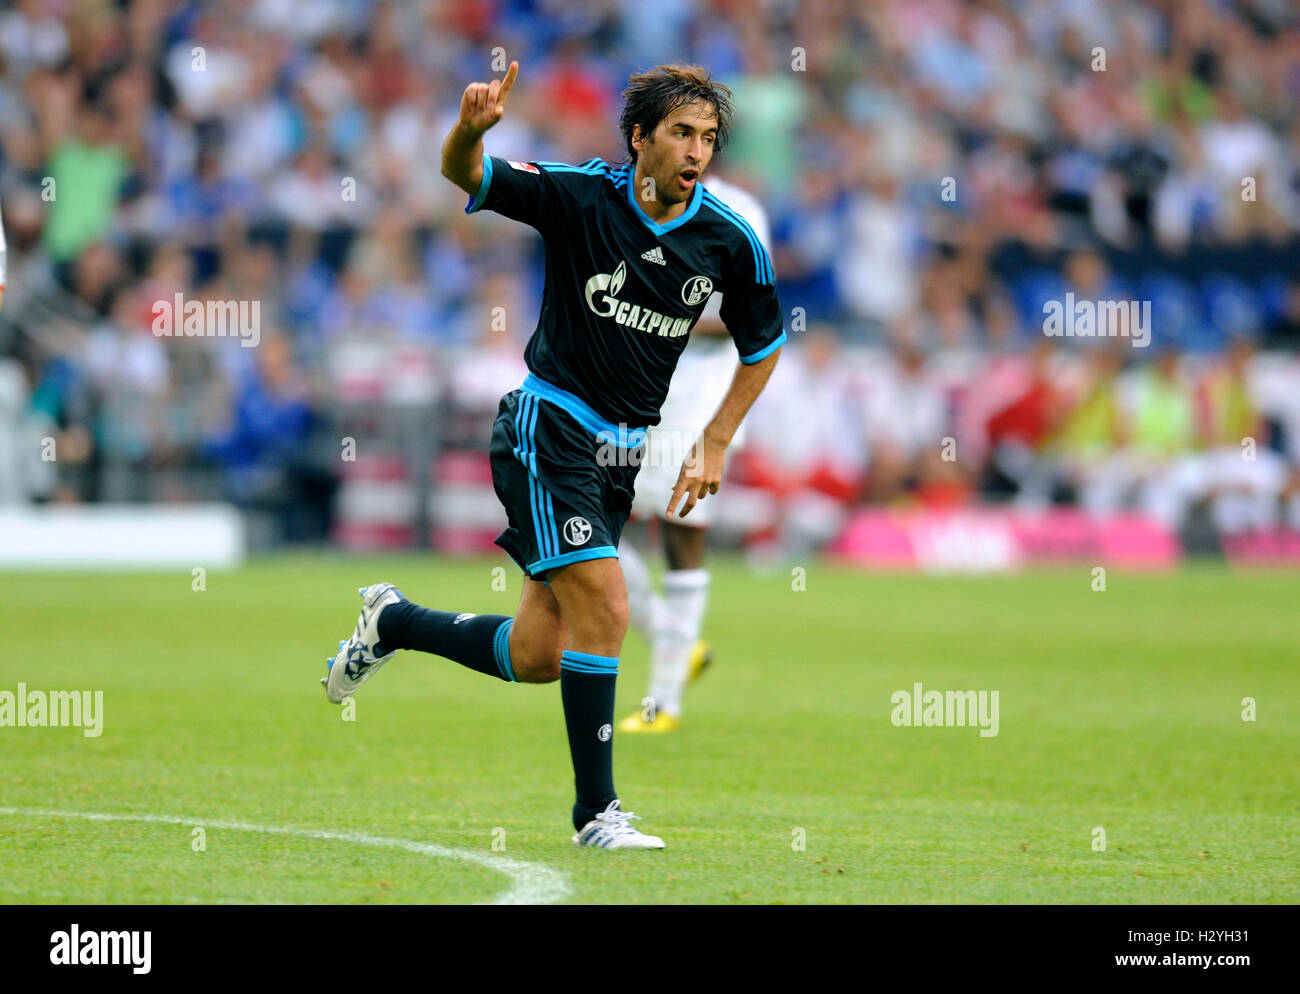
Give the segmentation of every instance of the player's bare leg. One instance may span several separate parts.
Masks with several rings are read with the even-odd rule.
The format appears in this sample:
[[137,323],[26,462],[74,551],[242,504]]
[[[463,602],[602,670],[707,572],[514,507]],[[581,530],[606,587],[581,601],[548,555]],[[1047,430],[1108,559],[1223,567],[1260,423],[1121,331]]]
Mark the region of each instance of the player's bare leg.
[[614,788],[612,766],[614,700],[619,656],[628,625],[628,601],[623,575],[617,558],[601,558],[573,563],[549,571],[550,586],[566,621],[568,637],[561,659],[561,691],[578,796],[574,807],[575,845],[603,848],[663,848],[663,841],[643,834],[630,827],[631,814],[622,810]]
[[621,650],[628,624],[627,594],[622,572],[617,559],[602,558],[574,563],[552,570],[548,578],[554,595],[568,624],[569,639],[566,649],[616,657]]
[[509,637],[510,654],[515,675],[520,682],[547,683],[560,679],[561,655],[567,645],[568,633],[559,602],[552,590],[545,582],[526,578],[520,602]]

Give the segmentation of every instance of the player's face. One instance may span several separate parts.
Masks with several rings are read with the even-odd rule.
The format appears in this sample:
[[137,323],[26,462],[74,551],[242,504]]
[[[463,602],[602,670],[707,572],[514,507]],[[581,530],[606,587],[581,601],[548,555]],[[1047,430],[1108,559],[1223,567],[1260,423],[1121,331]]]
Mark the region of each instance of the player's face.
[[710,162],[717,134],[717,120],[713,104],[697,100],[677,108],[658,124],[648,141],[638,148],[638,157],[643,160],[645,174],[654,179],[657,200],[663,203],[672,204],[689,200],[697,183]]

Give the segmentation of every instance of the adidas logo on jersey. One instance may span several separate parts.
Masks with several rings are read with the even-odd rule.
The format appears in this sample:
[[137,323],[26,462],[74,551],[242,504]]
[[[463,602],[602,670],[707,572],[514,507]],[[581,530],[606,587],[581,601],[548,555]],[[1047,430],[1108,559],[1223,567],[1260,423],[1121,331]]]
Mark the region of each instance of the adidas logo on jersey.
[[663,266],[667,265],[666,260],[664,259],[661,247],[657,246],[641,255],[641,259]]

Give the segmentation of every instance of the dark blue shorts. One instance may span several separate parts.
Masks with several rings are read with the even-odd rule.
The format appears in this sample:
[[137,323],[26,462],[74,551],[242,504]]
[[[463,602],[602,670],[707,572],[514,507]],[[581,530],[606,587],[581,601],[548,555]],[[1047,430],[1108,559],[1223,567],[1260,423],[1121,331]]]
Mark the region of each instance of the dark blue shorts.
[[578,398],[530,375],[522,387],[503,396],[492,432],[490,454],[494,488],[507,513],[508,526],[495,540],[529,576],[542,580],[550,569],[583,560],[617,557],[617,546],[631,509],[644,431],[630,432],[602,421]]

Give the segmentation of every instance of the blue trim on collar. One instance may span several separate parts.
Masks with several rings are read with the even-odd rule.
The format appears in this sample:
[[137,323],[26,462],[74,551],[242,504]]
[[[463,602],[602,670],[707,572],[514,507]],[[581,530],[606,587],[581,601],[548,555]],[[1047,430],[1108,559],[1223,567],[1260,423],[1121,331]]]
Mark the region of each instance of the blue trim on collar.
[[695,216],[702,202],[704,189],[701,178],[697,178],[690,203],[681,215],[664,224],[660,224],[652,220],[636,201],[632,191],[635,181],[635,166],[627,171],[627,201],[643,224],[655,234],[661,236],[681,226]]

